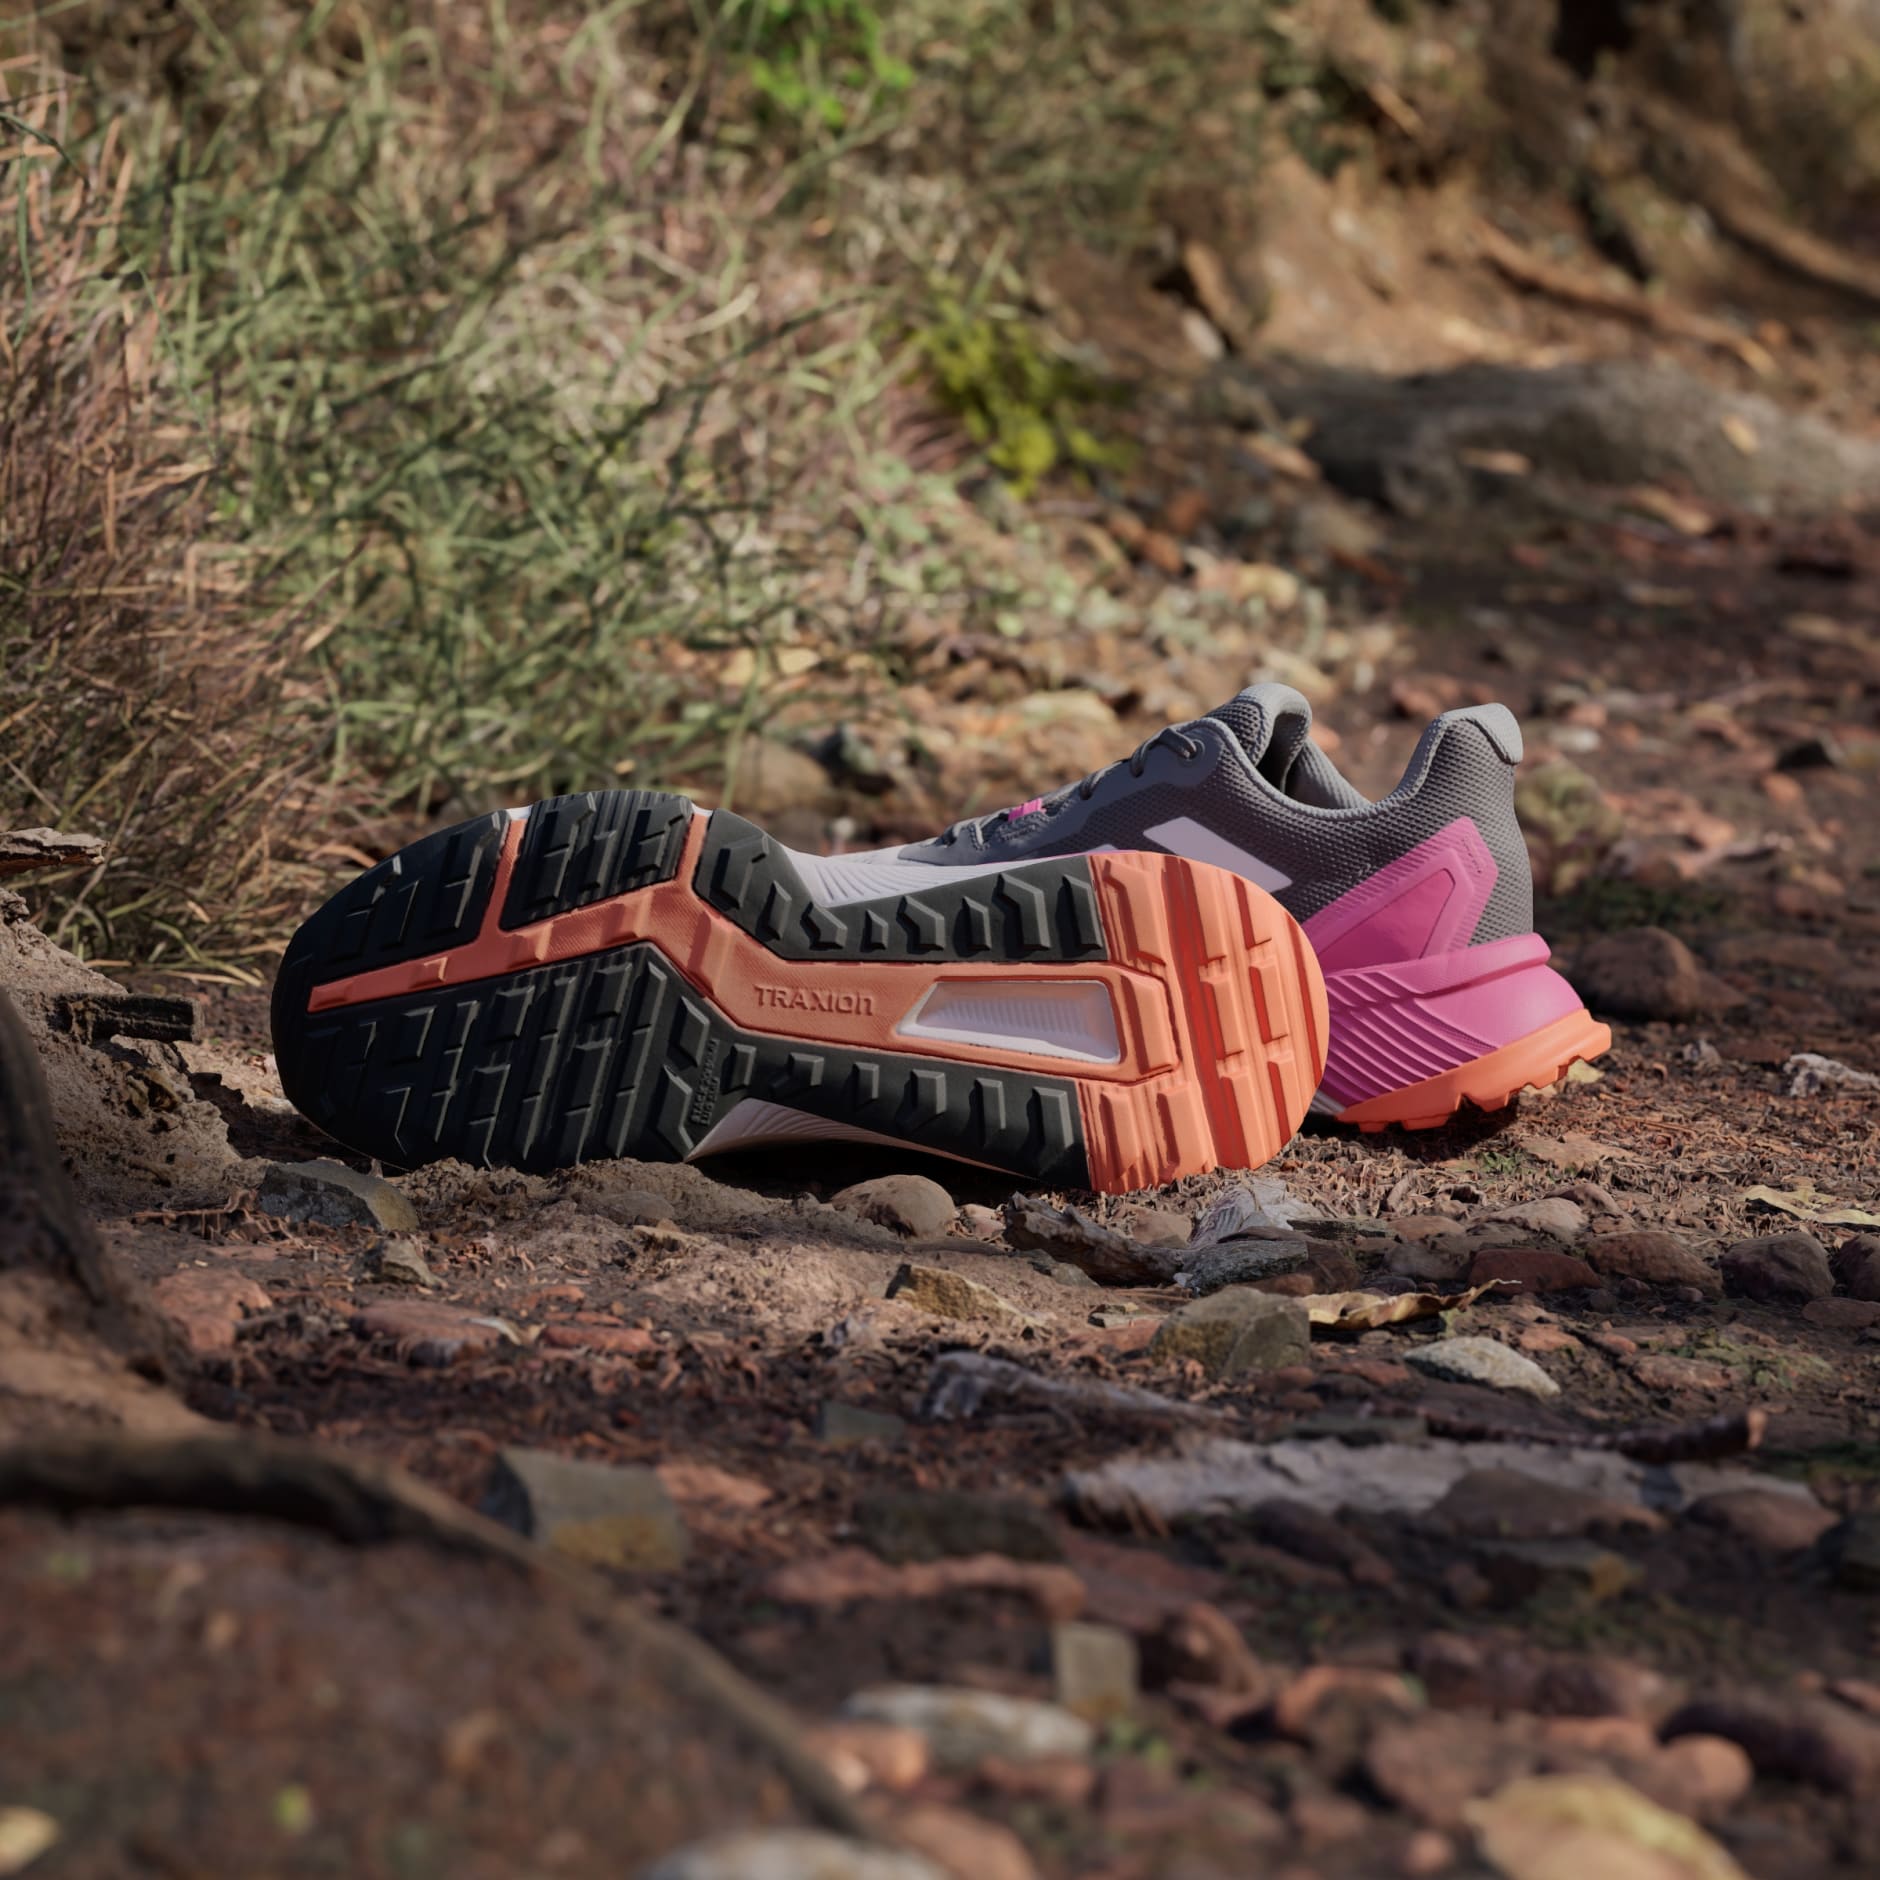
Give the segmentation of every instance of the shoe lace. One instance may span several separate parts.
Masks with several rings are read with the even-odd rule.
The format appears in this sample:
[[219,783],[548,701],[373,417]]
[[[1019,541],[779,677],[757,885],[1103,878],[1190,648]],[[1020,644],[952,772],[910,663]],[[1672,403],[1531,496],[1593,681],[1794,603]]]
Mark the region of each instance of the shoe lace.
[[[1133,778],[1143,777],[1149,755],[1157,748],[1173,748],[1183,763],[1193,761],[1204,749],[1203,743],[1178,726],[1169,726],[1160,730],[1137,746],[1124,762]],[[938,839],[945,845],[953,845],[964,830],[1011,820],[1016,811],[1007,807],[984,818],[962,820],[947,828]],[[1118,765],[1114,763],[1088,773],[1072,787],[1080,800],[1089,801],[1101,782]]]

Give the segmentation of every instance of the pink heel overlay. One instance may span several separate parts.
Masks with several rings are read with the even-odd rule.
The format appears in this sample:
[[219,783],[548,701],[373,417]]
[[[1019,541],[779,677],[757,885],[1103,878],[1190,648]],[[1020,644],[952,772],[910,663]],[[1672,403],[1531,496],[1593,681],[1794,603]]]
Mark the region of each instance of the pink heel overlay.
[[1581,1009],[1581,1001],[1569,984],[1546,964],[1551,952],[1540,936],[1532,933],[1422,958],[1327,973],[1332,1042],[1322,1087],[1325,1097],[1342,1109],[1426,1080],[1507,1046]]
[[1499,876],[1493,856],[1472,819],[1461,817],[1373,875],[1305,922],[1305,931],[1327,975],[1353,967],[1404,961],[1468,947]]

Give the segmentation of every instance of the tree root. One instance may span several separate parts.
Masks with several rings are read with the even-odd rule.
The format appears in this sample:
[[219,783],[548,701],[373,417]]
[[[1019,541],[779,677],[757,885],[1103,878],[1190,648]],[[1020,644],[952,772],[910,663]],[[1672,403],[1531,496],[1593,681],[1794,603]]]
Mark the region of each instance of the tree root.
[[872,1830],[820,1760],[801,1745],[801,1721],[744,1678],[699,1638],[619,1597],[598,1573],[549,1552],[483,1517],[393,1465],[283,1438],[234,1432],[161,1439],[102,1436],[27,1442],[0,1449],[0,1505],[37,1507],[62,1512],[152,1508],[279,1519],[359,1547],[411,1541],[463,1556],[500,1562],[568,1599],[579,1613],[649,1659],[661,1673],[775,1760],[808,1812],[822,1824],[845,1834],[869,1839]]

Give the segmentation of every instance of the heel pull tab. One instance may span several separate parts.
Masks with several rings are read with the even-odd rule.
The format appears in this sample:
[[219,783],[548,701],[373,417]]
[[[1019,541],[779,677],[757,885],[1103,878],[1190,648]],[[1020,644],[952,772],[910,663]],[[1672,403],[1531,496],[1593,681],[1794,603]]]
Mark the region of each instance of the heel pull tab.
[[1522,762],[1524,754],[1523,738],[1518,722],[1508,707],[1499,703],[1488,703],[1449,710],[1435,722],[1443,726],[1468,722],[1474,724],[1505,763],[1516,767]]

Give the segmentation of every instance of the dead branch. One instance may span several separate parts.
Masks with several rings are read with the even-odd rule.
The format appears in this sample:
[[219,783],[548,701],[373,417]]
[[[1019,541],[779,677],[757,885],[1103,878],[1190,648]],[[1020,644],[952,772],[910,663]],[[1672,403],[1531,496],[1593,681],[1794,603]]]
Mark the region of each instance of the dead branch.
[[47,868],[95,865],[103,860],[109,847],[102,839],[90,835],[66,834],[42,828],[0,832],[0,877]]
[[1689,1424],[1638,1426],[1624,1431],[1591,1433],[1580,1430],[1529,1427],[1460,1415],[1425,1406],[1417,1410],[1431,1434],[1461,1441],[1528,1443],[1587,1450],[1610,1450],[1633,1460],[1656,1464],[1719,1459],[1747,1453],[1759,1448],[1767,1426],[1767,1412],[1754,1408],[1724,1413]]
[[1651,298],[1632,289],[1610,286],[1584,274],[1538,258],[1483,221],[1475,233],[1480,253],[1513,284],[1560,301],[1618,317],[1668,335],[1685,338],[1732,353],[1759,376],[1772,376],[1777,364],[1766,348],[1721,320]]
[[1031,1197],[1015,1194],[1004,1206],[1005,1236],[1015,1249],[1037,1251],[1081,1269],[1101,1284],[1121,1286],[1165,1286],[1173,1281],[1183,1262],[1180,1250],[1142,1245],[1070,1208],[1057,1209]]

